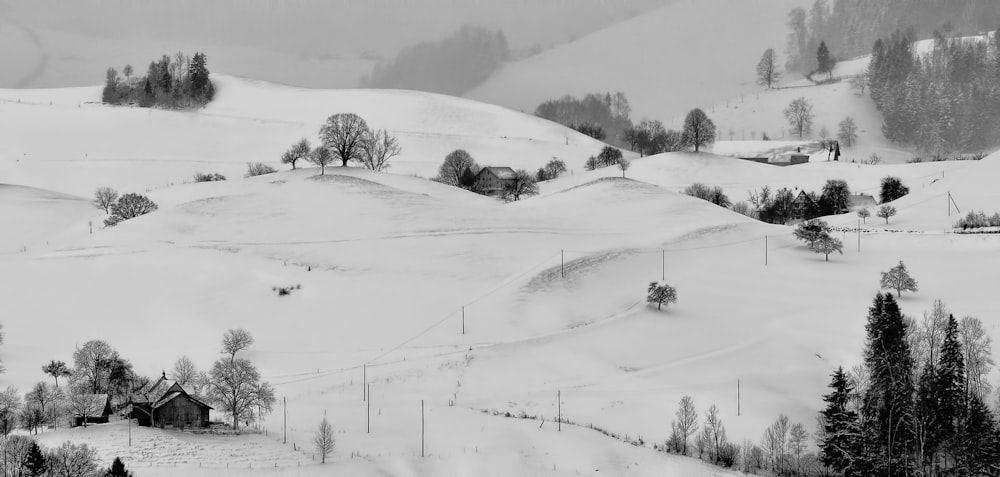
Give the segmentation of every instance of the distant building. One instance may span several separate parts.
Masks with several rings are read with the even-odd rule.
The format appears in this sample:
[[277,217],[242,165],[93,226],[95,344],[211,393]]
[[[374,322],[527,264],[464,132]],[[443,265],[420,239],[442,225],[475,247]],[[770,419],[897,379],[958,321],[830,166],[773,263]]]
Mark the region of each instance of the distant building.
[[515,171],[509,167],[483,167],[477,175],[474,189],[482,194],[491,195],[501,195],[504,191],[513,186],[516,176]]
[[131,399],[131,406],[127,414],[137,420],[138,425],[162,428],[176,428],[207,427],[209,423],[209,413],[213,408],[193,395],[181,385],[167,380],[164,373],[158,380],[137,393]]
[[87,424],[100,423],[105,423],[109,422],[109,417],[112,413],[110,402],[110,398],[108,394],[91,394],[82,396],[93,403],[86,408],[94,415],[77,415],[72,417],[72,426],[82,426],[86,422]]
[[866,194],[853,194],[849,196],[849,210],[852,211],[873,207],[877,205],[877,201],[873,196]]
[[794,220],[799,220],[808,218],[814,215],[814,212],[819,210],[819,206],[815,200],[813,200],[804,190],[799,192],[798,196],[794,199],[791,205],[792,212],[791,217]]

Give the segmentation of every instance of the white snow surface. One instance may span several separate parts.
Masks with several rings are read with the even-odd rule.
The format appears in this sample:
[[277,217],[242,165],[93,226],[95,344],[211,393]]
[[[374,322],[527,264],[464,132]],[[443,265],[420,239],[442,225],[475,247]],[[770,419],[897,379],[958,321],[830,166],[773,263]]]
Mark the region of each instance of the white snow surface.
[[[53,358],[70,361],[74,347],[90,339],[105,339],[147,376],[168,370],[182,353],[209,369],[225,329],[243,326],[257,339],[248,354],[288,404],[288,444],[281,444],[282,406],[264,421],[268,436],[212,437],[136,428],[130,450],[122,422],[46,433],[42,443],[85,442],[97,446],[105,463],[119,454],[144,475],[329,475],[575,475],[579,473],[698,476],[730,475],[692,459],[655,453],[650,444],[665,441],[680,397],[691,395],[700,413],[716,403],[731,440],[754,439],[782,412],[811,430],[832,370],[860,362],[867,309],[878,287],[878,274],[903,259],[919,282],[921,291],[901,297],[903,312],[917,317],[939,297],[958,315],[977,315],[996,337],[1000,304],[989,298],[1000,278],[1000,235],[945,234],[959,216],[946,210],[948,192],[963,210],[1000,211],[1000,196],[993,183],[1000,170],[1000,153],[979,161],[868,166],[823,161],[783,168],[703,153],[672,153],[634,160],[624,179],[614,167],[584,173],[580,164],[597,144],[564,128],[493,106],[420,93],[308,91],[227,78],[222,80],[218,102],[200,112],[184,113],[78,104],[97,89],[22,91],[34,104],[0,103],[0,124],[20,134],[0,143],[0,182],[37,187],[0,186],[0,283],[4,331],[2,383],[24,389],[47,378],[38,368]],[[301,135],[311,135],[326,115],[351,109],[399,135],[407,152],[392,171],[434,170],[447,150],[465,146],[485,165],[500,157],[519,167],[571,151],[573,174],[540,185],[542,194],[509,205],[407,174],[330,167],[324,177],[313,167],[242,180],[242,162],[272,159]],[[764,224],[678,192],[694,181],[721,186],[737,201],[762,184],[818,190],[827,179],[845,179],[853,189],[873,193],[885,175],[898,175],[911,189],[888,224],[872,216],[861,234],[835,231],[846,247],[828,262],[793,239],[790,227]],[[105,215],[84,200],[96,186],[148,187],[160,210],[109,229],[94,227]],[[336,429],[337,451],[324,467],[311,461],[313,430],[325,412]],[[644,303],[647,284],[662,280],[678,288],[678,302],[659,310]],[[559,393],[563,418],[646,443],[637,448],[585,427],[554,428]],[[179,184],[195,170],[224,172],[231,180],[215,183]],[[827,217],[834,226],[856,226],[856,215]],[[505,418],[483,410],[538,416],[545,421]],[[272,287],[302,285],[289,296],[278,297]],[[421,457],[421,401],[425,410],[425,457]],[[371,388],[370,401],[363,401],[362,365]]]

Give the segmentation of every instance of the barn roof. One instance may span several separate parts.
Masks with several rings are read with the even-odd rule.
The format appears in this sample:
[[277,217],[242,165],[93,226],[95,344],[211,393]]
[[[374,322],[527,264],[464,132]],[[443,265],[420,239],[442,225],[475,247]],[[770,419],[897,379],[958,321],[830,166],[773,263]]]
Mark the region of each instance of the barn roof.
[[109,402],[109,398],[108,394],[89,394],[84,396],[88,398],[92,402],[90,408],[94,410],[103,416],[108,409]]
[[209,409],[213,409],[212,407],[197,399],[190,395],[185,392],[178,391],[174,391],[167,394],[155,403],[152,407],[156,409],[166,404],[176,398],[180,396],[186,396],[190,400],[198,405]]
[[506,180],[507,179],[514,179],[516,176],[516,172],[512,168],[504,166],[500,167],[494,167],[488,166],[483,168],[480,172],[481,173],[484,171],[488,170],[494,175],[500,179]]

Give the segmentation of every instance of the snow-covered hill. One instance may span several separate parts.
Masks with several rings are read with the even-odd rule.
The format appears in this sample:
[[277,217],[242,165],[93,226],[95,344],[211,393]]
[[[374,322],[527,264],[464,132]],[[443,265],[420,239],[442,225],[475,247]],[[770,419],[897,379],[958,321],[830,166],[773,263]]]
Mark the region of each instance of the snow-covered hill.
[[604,144],[557,124],[492,105],[428,93],[381,90],[308,90],[216,75],[217,99],[200,111],[172,111],[99,105],[100,87],[32,90],[0,90],[0,128],[8,134],[0,146],[0,180],[86,196],[99,186],[111,186],[123,190],[145,190],[190,181],[195,172],[218,172],[232,179],[243,176],[247,162],[264,162],[280,168],[279,155],[302,136],[315,142],[320,125],[332,114],[349,111],[361,115],[372,128],[387,129],[398,138],[404,153],[392,162],[393,173],[433,177],[445,156],[454,149],[466,149],[482,165],[508,166],[533,170],[558,157],[572,169],[582,170],[587,157],[598,153]]
[[633,118],[647,117],[666,121],[695,107],[702,107],[758,91],[756,84],[755,67],[762,53],[770,47],[782,52],[785,41],[787,12],[796,6],[803,6],[810,3],[802,0],[675,0],[656,10],[591,34],[533,57],[508,65],[487,82],[465,96],[531,113],[543,101],[571,94],[579,96],[587,93],[623,91],[631,101]]

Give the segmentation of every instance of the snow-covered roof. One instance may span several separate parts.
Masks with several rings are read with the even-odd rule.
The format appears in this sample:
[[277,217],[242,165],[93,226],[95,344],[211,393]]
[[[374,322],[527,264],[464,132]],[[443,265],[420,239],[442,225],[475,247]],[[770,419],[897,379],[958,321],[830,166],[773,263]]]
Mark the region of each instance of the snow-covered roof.
[[514,179],[516,176],[516,172],[512,168],[504,166],[500,167],[492,167],[488,166],[483,168],[481,172],[487,170],[500,179],[505,180],[510,179]]

